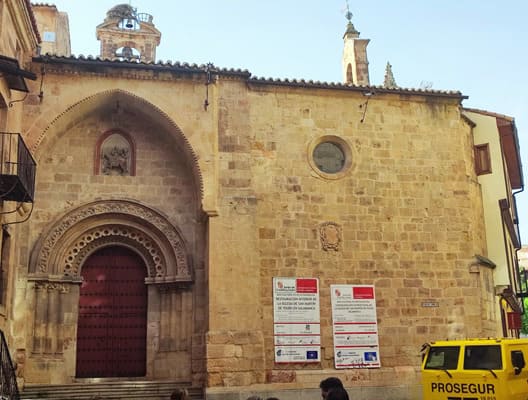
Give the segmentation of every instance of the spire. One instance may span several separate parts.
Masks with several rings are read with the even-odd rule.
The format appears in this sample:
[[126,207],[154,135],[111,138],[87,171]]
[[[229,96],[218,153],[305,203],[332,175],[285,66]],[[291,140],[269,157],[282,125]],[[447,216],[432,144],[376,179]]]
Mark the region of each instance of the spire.
[[366,49],[370,39],[360,39],[359,34],[360,34],[355,28],[351,21],[353,14],[350,12],[348,0],[346,2],[346,13],[345,15],[348,21],[347,29],[343,37],[344,43],[342,62],[342,66],[343,82],[347,84],[367,86],[369,85],[369,80],[368,61]]
[[386,88],[393,89],[398,87],[395,80],[392,70],[392,66],[388,61],[387,63],[385,73],[384,82],[383,86]]
[[348,0],[346,2],[346,10],[345,16],[348,21],[347,28],[344,36],[352,35],[350,36],[354,37],[359,37],[360,32],[356,30],[351,20],[353,16],[352,12],[350,10]]

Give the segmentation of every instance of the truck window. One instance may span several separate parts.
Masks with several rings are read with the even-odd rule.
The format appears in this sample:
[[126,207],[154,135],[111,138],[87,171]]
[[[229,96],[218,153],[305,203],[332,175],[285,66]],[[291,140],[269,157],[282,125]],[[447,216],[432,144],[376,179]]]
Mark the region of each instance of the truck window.
[[489,369],[502,369],[501,349],[499,345],[481,345],[477,346],[465,346],[464,363],[464,369],[468,370]]
[[439,347],[431,347],[428,353],[427,358],[424,369],[457,369],[458,357],[459,357],[460,347],[458,346],[441,346]]

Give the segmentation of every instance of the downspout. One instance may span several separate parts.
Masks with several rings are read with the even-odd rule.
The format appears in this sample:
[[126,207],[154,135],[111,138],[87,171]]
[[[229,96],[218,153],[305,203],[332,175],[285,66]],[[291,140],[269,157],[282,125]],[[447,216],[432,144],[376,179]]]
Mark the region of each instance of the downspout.
[[[522,248],[522,243],[519,226],[517,206],[517,200],[515,196],[520,193],[524,192],[524,184],[522,184],[521,189],[511,193],[514,200],[514,207],[516,219],[517,233],[519,240],[520,248],[515,249],[516,270],[518,275],[519,283],[521,283],[521,274],[518,261],[519,259],[518,253]],[[520,285],[520,291],[517,295],[518,298],[520,298],[521,308],[521,315],[524,315],[527,311],[525,308],[525,300],[528,296],[528,282],[525,281],[525,285],[526,287],[524,291],[522,285]],[[526,273],[525,276],[526,279]]]
[[[516,272],[520,286],[520,293],[517,294],[516,297],[520,298],[521,308],[521,314],[523,315],[526,313],[524,301],[525,298],[528,297],[528,283],[525,282],[526,288],[524,292],[521,283],[521,277],[518,259],[519,261],[518,252],[522,247],[522,242],[520,234],[519,223],[519,216],[517,208],[517,202],[516,195],[524,191],[524,184],[522,163],[519,155],[518,163],[519,161],[520,179],[520,189],[512,192],[512,196],[514,204],[515,219],[516,225],[517,234],[519,242],[519,248],[515,249]],[[517,128],[513,120],[511,122],[512,133],[517,154],[520,155],[520,152],[518,139]],[[502,146],[502,139],[501,144]]]

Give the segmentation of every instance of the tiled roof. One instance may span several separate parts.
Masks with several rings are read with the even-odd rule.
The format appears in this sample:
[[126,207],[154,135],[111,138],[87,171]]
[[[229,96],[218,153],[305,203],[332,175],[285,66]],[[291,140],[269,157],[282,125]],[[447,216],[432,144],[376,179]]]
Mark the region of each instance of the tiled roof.
[[30,15],[31,23],[35,32],[35,33],[37,40],[38,43],[41,43],[42,41],[40,34],[38,30],[36,18],[33,12],[32,7],[30,0],[25,0],[28,11]]
[[489,111],[480,109],[470,108],[464,107],[463,110],[466,111],[489,116],[497,118],[501,118],[509,121],[514,122],[514,118],[510,116]]
[[222,76],[238,76],[247,79],[249,84],[313,88],[346,90],[359,91],[370,94],[383,93],[394,93],[410,95],[416,95],[465,99],[468,96],[463,96],[460,91],[446,91],[425,89],[407,88],[387,88],[383,86],[360,86],[349,84],[298,79],[280,79],[272,78],[254,77],[248,70],[220,68],[215,66],[200,64],[202,65],[168,61],[161,61],[147,63],[141,62],[134,62],[81,55],[77,56],[62,56],[46,54],[35,58],[35,61],[51,63],[63,63],[80,65],[97,64],[120,68],[128,68],[167,71],[187,72],[192,73],[205,73],[210,72]]
[[30,4],[34,7],[45,7],[52,8],[56,9],[57,8],[55,4],[49,3],[32,3]]
[[125,68],[174,71],[183,72],[200,72],[204,73],[210,71],[220,75],[239,75],[245,77],[251,76],[250,72],[246,70],[236,69],[217,68],[216,66],[209,67],[203,64],[200,65],[183,62],[161,61],[145,63],[146,62],[132,62],[124,60],[108,59],[99,57],[79,55],[80,56],[62,56],[46,54],[34,58],[35,61],[39,61],[55,63],[64,63],[81,65],[92,64],[100,64],[106,66],[114,66],[120,68]]
[[434,96],[467,98],[467,96],[463,96],[460,91],[446,91],[425,89],[407,88],[395,87],[397,88],[388,88],[384,86],[368,85],[370,86],[348,84],[332,82],[325,82],[309,80],[263,78],[251,77],[249,80],[250,83],[257,83],[285,86],[296,86],[320,88],[330,89],[353,90],[360,91],[371,94],[382,93],[396,93],[413,95],[411,94]]

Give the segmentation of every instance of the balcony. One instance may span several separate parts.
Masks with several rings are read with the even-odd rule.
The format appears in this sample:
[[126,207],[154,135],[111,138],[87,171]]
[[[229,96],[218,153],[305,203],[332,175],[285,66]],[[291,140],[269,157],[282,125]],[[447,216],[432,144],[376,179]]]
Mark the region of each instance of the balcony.
[[3,331],[0,331],[0,399],[20,400],[20,396],[18,388],[15,369],[12,361]]
[[32,156],[24,142],[21,135],[17,133],[12,133],[0,132],[0,200],[5,201],[28,202],[33,202],[34,198],[36,164]]

